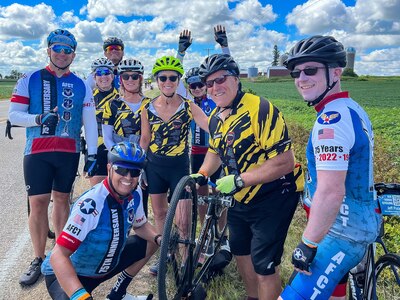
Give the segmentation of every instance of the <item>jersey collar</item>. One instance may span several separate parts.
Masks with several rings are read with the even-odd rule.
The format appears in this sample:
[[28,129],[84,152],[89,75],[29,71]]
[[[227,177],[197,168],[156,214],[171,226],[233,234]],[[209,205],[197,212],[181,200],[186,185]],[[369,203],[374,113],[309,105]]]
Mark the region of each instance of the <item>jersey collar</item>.
[[107,178],[103,180],[103,183],[106,188],[110,193],[111,195],[118,203],[123,204],[123,203],[125,200],[129,202],[133,197],[132,193],[125,197],[126,198],[122,198],[115,192],[114,192],[110,186],[108,179],[108,176]]
[[317,112],[320,112],[328,103],[340,98],[349,98],[349,93],[348,91],[345,91],[333,94],[332,94],[326,97],[319,103],[314,107]]
[[[49,66],[46,66],[46,70],[50,73],[55,76],[57,76],[56,73],[52,70],[51,70]],[[61,76],[64,77],[68,76],[71,72],[69,71],[65,73]]]

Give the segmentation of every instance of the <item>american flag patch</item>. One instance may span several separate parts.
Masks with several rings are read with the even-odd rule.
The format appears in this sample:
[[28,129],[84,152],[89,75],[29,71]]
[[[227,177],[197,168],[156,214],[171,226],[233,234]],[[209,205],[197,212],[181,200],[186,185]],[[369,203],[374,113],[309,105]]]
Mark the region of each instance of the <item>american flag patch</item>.
[[318,132],[318,140],[325,139],[334,139],[334,129],[330,128],[323,128],[325,129],[320,129]]
[[81,216],[77,214],[77,215],[74,216],[73,220],[76,224],[81,225],[83,225],[84,221],[85,223],[85,218],[84,218]]

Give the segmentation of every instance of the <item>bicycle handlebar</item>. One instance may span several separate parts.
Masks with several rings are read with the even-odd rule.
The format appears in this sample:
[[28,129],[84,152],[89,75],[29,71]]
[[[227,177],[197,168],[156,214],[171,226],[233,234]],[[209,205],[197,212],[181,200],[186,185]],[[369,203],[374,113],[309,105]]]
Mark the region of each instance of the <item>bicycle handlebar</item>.
[[386,183],[380,182],[382,183],[378,183],[374,184],[374,187],[378,194],[379,195],[392,192],[400,193],[400,184],[396,183]]
[[198,196],[198,204],[203,205],[207,204],[212,203],[218,204],[224,207],[232,207],[234,203],[233,197],[231,196],[225,195],[221,193],[219,193],[215,195],[202,196]]

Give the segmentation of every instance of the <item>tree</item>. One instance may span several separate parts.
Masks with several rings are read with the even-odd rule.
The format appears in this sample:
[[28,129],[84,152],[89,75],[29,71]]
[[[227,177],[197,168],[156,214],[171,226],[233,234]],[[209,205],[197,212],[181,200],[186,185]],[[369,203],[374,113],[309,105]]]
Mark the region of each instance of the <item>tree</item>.
[[22,75],[22,73],[17,71],[18,70],[12,70],[10,74],[9,78],[14,79],[19,79]]
[[273,52],[273,59],[272,66],[278,66],[279,62],[280,52],[277,46],[278,45],[274,45]]
[[342,75],[344,76],[357,77],[359,76],[354,72],[354,70],[350,68],[345,68],[343,71]]

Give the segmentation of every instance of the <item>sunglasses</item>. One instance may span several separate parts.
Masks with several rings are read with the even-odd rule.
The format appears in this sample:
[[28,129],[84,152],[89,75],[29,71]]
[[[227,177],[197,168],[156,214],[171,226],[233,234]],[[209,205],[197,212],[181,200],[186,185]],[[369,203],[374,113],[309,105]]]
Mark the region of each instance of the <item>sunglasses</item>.
[[65,45],[61,45],[57,44],[58,45],[54,45],[50,47],[55,53],[59,53],[63,52],[68,55],[74,52],[74,50],[70,47]]
[[201,89],[202,88],[205,86],[204,84],[200,82],[195,82],[197,83],[193,83],[189,84],[189,88],[195,90],[197,88]]
[[318,69],[325,69],[325,67],[308,67],[302,70],[296,69],[290,72],[291,77],[294,78],[299,78],[301,74],[301,72],[304,72],[305,75],[310,76],[314,76],[318,71]]
[[214,85],[214,83],[218,84],[222,84],[226,81],[228,76],[235,76],[230,74],[226,74],[219,77],[218,77],[213,80],[209,80],[205,82],[205,84],[207,87],[208,88],[212,88]]
[[96,76],[105,76],[110,75],[112,74],[110,70],[108,69],[97,69],[95,73]]
[[118,175],[122,176],[124,177],[128,175],[128,172],[131,176],[132,177],[139,177],[141,170],[139,169],[133,169],[120,166],[114,164],[112,167]]
[[179,77],[175,75],[173,76],[158,76],[158,79],[162,82],[166,82],[168,78],[171,82],[176,82],[178,78]]
[[133,80],[138,80],[140,78],[140,74],[122,74],[121,77],[124,80],[129,80],[130,77]]
[[114,50],[117,51],[122,51],[122,46],[118,45],[111,45],[107,46],[105,50],[106,52],[110,52]]

